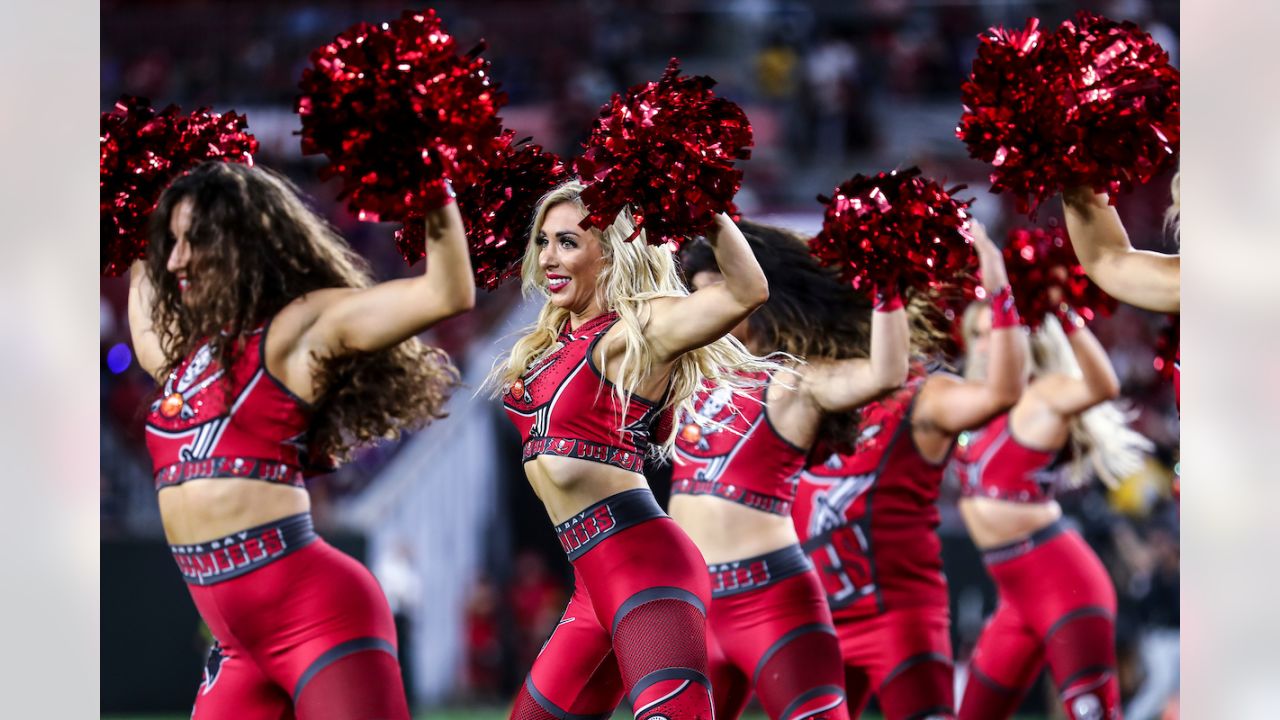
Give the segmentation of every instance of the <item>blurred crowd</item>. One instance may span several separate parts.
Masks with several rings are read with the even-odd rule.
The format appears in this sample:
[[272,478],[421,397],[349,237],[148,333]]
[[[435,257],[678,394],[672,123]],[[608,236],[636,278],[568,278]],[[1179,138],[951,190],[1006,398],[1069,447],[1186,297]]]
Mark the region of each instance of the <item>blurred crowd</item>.
[[[431,2],[465,49],[482,40],[511,105],[502,113],[509,126],[562,154],[573,155],[603,101],[627,86],[657,77],[669,57],[680,57],[687,72],[715,76],[719,92],[744,106],[753,122],[756,144],[738,203],[745,213],[818,214],[814,198],[851,174],[914,164],[952,184],[966,182],[996,240],[1017,221],[1009,201],[986,193],[985,167],[968,157],[952,133],[960,111],[959,90],[983,29],[994,24],[1020,26],[1031,15],[1053,24],[1082,7],[1141,23],[1177,59],[1178,0],[1022,0],[935,2],[916,0],[617,0],[613,2],[500,0]],[[228,9],[227,3],[103,0],[101,98],[104,110],[122,93],[148,97],[158,106],[170,103],[247,111],[251,128],[264,142],[257,160],[288,174],[367,259],[380,279],[421,271],[407,266],[394,249],[391,226],[357,222],[334,197],[337,188],[316,179],[318,160],[299,154],[292,105],[308,53],[354,22],[395,18],[406,6],[384,0],[359,2],[287,1]],[[1097,484],[1064,497],[1064,508],[1108,565],[1121,597],[1120,641],[1131,718],[1156,717],[1177,682],[1178,517],[1170,492],[1178,471],[1178,416],[1169,382],[1155,368],[1153,348],[1171,319],[1127,308],[1094,324],[1116,367],[1138,428],[1158,445],[1149,467],[1110,492]],[[465,624],[469,655],[459,696],[481,701],[507,699],[563,610],[569,579],[544,526],[520,522],[511,536],[511,547],[475,582]],[[160,534],[141,424],[153,385],[128,354],[127,278],[103,280],[101,299],[101,513],[103,537]],[[440,325],[426,339],[462,362],[473,338],[483,336],[520,298],[512,285],[481,295],[478,310]],[[1169,201],[1167,176],[1121,200],[1120,210],[1136,246],[1170,252],[1176,247],[1161,225]],[[389,444],[364,451],[351,465],[311,486],[319,525],[332,501],[371,484],[400,445]],[[981,625],[957,617],[958,651],[967,652]],[[943,536],[963,537],[955,512],[944,512]],[[1051,222],[1057,209],[1047,203],[1037,220]]]

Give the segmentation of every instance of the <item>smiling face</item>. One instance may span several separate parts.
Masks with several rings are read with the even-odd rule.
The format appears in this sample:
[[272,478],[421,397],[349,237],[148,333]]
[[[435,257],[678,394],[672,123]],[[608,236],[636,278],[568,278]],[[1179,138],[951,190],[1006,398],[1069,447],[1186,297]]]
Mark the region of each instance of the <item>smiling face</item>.
[[547,212],[535,240],[538,250],[538,263],[545,277],[551,303],[578,316],[592,317],[603,311],[597,293],[598,279],[606,264],[600,240],[595,232],[582,229],[578,223],[586,215],[573,204],[565,202],[551,207]]
[[167,260],[166,267],[169,272],[174,274],[178,281],[180,290],[185,300],[190,284],[189,270],[192,264],[193,251],[187,236],[192,224],[193,200],[189,197],[185,197],[176,204],[170,218],[169,228],[175,242]]

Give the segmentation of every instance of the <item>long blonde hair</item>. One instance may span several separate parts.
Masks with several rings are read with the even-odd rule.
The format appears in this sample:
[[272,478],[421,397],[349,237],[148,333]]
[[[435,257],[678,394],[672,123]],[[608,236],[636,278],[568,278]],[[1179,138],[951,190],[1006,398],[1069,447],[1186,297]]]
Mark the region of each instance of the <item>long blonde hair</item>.
[[[603,310],[616,312],[623,329],[624,349],[613,391],[622,409],[628,405],[636,387],[650,375],[657,361],[642,333],[648,318],[648,302],[655,298],[688,296],[689,290],[684,286],[671,247],[648,245],[643,229],[634,240],[628,242],[635,229],[630,208],[624,208],[607,229],[589,231],[599,240],[605,263],[597,282],[597,298]],[[549,209],[566,202],[586,214],[580,195],[585,186],[579,180],[571,180],[549,191],[538,203],[522,265],[521,280],[524,297],[540,296],[545,302],[535,322],[527,328],[508,354],[497,358],[488,380],[494,396],[500,395],[504,387],[519,379],[530,366],[551,352],[570,312],[545,301],[550,295],[539,267],[537,239]],[[674,362],[669,387],[659,411],[687,411],[694,415],[693,397],[707,379],[718,387],[730,388],[737,396],[759,383],[741,376],[745,373],[774,372],[783,366],[778,361],[753,355],[740,342],[728,334],[707,345],[684,353]],[[669,434],[654,444],[659,457],[671,457],[677,426],[672,422]],[[617,431],[622,433],[624,420],[620,416]]]
[[[1069,439],[1072,460],[1066,474],[1066,485],[1078,488],[1088,480],[1087,468],[1092,468],[1102,482],[1110,488],[1117,488],[1122,478],[1142,468],[1147,454],[1155,447],[1149,439],[1130,428],[1128,424],[1135,414],[1127,406],[1115,401],[1105,401],[1074,416],[1069,420]],[[1032,375],[1059,373],[1078,378],[1083,376],[1069,341],[1057,318],[1047,316],[1040,328],[1030,336]]]
[[[1070,459],[1064,478],[1066,487],[1081,487],[1089,478],[1090,468],[1107,487],[1116,488],[1124,477],[1140,469],[1154,446],[1150,440],[1127,426],[1134,414],[1123,403],[1106,400],[1072,417],[1068,422]],[[1029,372],[1032,377],[1055,373],[1081,378],[1082,374],[1073,349],[1059,321],[1054,316],[1047,316],[1037,330],[1029,335]],[[988,303],[975,301],[966,309],[963,319],[963,329],[966,340],[971,337],[976,325],[977,315]]]

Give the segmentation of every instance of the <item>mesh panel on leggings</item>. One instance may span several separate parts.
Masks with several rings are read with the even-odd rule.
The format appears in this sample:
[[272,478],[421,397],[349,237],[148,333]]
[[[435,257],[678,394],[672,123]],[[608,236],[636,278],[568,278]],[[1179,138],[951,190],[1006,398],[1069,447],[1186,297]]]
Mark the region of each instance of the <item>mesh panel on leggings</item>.
[[[831,634],[816,631],[799,635],[777,650],[764,664],[757,675],[755,689],[762,706],[770,716],[776,718],[797,698],[810,689],[825,686],[844,687],[843,667],[837,638]],[[848,717],[842,703],[839,709],[839,717]],[[829,712],[815,717],[834,717],[833,713]],[[809,702],[805,707],[813,707],[815,703]]]
[[704,617],[698,608],[683,600],[659,599],[641,605],[632,610],[619,622],[613,638],[613,644],[625,687],[629,691],[639,679],[656,670],[673,667],[690,668],[706,676],[707,672],[706,625]]
[[530,694],[527,686],[522,686],[514,704],[509,720],[556,720],[556,716],[546,711]]
[[410,716],[399,666],[395,656],[381,650],[368,650],[351,654],[336,660],[322,669],[309,680],[295,701],[295,710],[299,720],[350,720],[354,718],[377,718],[381,720],[409,720]]

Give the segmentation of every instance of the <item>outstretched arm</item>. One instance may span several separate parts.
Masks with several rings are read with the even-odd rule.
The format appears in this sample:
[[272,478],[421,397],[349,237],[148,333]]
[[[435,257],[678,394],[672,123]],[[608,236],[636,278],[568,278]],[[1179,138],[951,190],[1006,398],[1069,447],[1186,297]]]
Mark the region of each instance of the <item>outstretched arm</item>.
[[166,364],[159,337],[153,326],[152,313],[154,298],[154,289],[147,274],[146,264],[144,260],[136,260],[130,268],[130,284],[128,298],[128,314],[132,345],[140,367],[156,379]]
[[1107,195],[1093,193],[1089,188],[1076,188],[1063,193],[1063,203],[1068,233],[1077,255],[1088,276],[1109,294],[1126,303],[1156,312],[1178,312],[1180,305],[1180,256],[1133,249],[1117,211],[1109,204]]
[[816,360],[804,368],[799,394],[824,413],[849,412],[902,386],[908,376],[909,332],[906,312],[900,299],[894,296],[879,302],[872,316],[870,346],[870,357],[828,361]]
[[308,357],[313,353],[324,357],[357,352],[373,352],[393,346],[422,332],[438,322],[471,309],[475,303],[474,280],[462,220],[456,204],[451,203],[442,208],[429,212],[426,217],[426,272],[418,277],[397,279],[360,289],[345,288],[320,291],[304,302],[312,306],[314,321],[301,335],[298,349]]
[[1113,399],[1119,395],[1119,382],[1105,349],[1077,315],[1071,310],[1060,315],[1060,321],[1068,335],[1069,342],[1081,371],[1081,378],[1061,373],[1052,373],[1039,378],[1027,389],[1056,414],[1067,419],[1105,401]]
[[645,340],[651,344],[658,362],[670,362],[684,353],[715,341],[726,334],[768,299],[768,283],[744,236],[733,221],[725,213],[717,216],[716,229],[707,237],[723,280],[684,297],[655,299],[650,303],[651,315],[644,329]]
[[991,300],[992,312],[992,327],[986,377],[980,381],[964,381],[952,376],[932,375],[922,388],[917,402],[916,418],[922,425],[933,428],[944,434],[951,435],[979,426],[1013,406],[1020,397],[1025,381],[1025,331],[1019,323],[1002,256],[981,225],[974,221],[975,248],[979,256],[983,285]]

